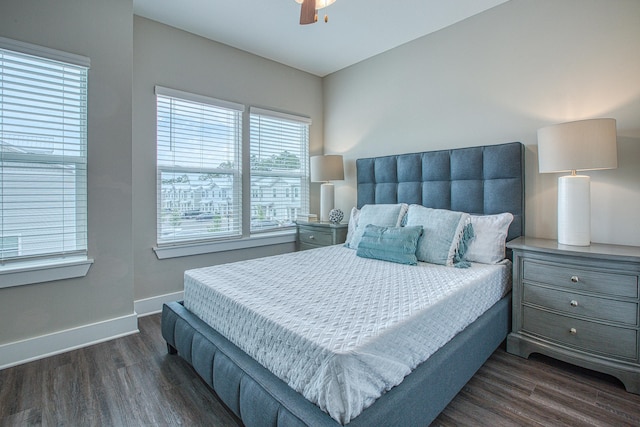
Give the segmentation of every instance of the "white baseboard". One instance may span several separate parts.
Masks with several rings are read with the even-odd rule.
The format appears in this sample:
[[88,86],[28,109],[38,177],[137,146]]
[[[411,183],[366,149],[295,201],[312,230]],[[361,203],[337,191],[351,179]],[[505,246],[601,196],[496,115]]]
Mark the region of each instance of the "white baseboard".
[[136,312],[132,314],[104,321],[86,325],[24,340],[0,345],[0,370],[21,364],[106,341],[138,332],[137,317]]
[[183,300],[184,291],[179,292],[171,293],[148,298],[134,301],[134,310],[138,315],[138,317],[141,317],[161,312],[163,304],[169,302],[175,301],[179,301]]
[[136,318],[160,312],[164,303],[174,301],[179,301],[183,299],[183,291],[172,293],[134,301],[134,313],[126,316],[86,325],[32,338],[0,345],[0,369],[3,369],[58,354],[139,332]]

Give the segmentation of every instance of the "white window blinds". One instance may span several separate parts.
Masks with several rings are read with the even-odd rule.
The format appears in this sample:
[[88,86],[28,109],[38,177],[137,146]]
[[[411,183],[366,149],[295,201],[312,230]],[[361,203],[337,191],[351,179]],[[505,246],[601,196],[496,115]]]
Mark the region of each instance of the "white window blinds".
[[250,111],[250,173],[251,199],[251,232],[271,231],[285,227],[292,227],[299,213],[308,212],[309,202],[309,155],[308,157],[310,119],[252,107]]
[[0,38],[0,261],[2,265],[20,261],[78,256],[87,257],[87,199],[86,195],[87,133],[87,83],[89,60],[83,57],[10,40]]
[[157,100],[157,238],[159,246],[180,243],[239,237],[241,236],[241,162],[242,118],[244,106],[229,102],[157,86],[156,90]]

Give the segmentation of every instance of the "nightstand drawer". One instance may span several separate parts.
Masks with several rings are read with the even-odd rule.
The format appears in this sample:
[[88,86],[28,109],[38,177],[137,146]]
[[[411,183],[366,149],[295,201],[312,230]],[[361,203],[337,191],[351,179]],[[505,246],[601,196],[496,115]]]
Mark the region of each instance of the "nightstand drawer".
[[300,227],[299,232],[299,240],[301,244],[309,244],[321,246],[333,245],[333,237],[331,232],[326,232],[315,230],[310,230]]
[[523,317],[522,330],[560,343],[589,351],[635,360],[637,356],[637,330],[627,329],[581,320],[544,311],[525,306],[523,310]]
[[298,250],[304,250],[317,248],[344,243],[348,229],[348,224],[337,224],[326,222],[314,222],[310,223],[304,222],[297,222],[298,233],[297,238],[297,246]]
[[640,247],[603,244],[594,243],[587,247],[562,245],[553,240],[521,237],[506,244],[513,252],[513,292],[512,331],[507,338],[507,352],[527,358],[531,353],[539,353],[615,376],[623,382],[627,390],[640,395],[640,332],[639,317]]
[[536,282],[569,289],[573,291],[583,291],[599,293],[609,295],[621,296],[635,298],[638,296],[638,276],[612,273],[592,270],[588,270],[568,265],[558,266],[560,265],[545,264],[530,260],[525,259],[523,263],[523,277],[524,281]]
[[523,295],[523,303],[533,304],[565,313],[571,315],[577,315],[602,320],[622,323],[631,326],[635,326],[638,318],[638,304],[633,302],[620,301],[590,296],[559,290],[545,288],[528,284],[524,284]]

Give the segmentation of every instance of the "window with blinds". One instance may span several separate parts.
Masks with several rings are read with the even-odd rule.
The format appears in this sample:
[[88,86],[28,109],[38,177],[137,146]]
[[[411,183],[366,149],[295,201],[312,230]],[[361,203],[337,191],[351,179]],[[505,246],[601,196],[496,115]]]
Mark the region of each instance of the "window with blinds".
[[87,256],[87,96],[88,58],[0,38],[0,265],[5,266],[24,261],[51,260]]
[[256,108],[250,108],[250,141],[251,233],[275,230],[293,226],[299,213],[308,212],[309,204],[309,127],[312,122],[308,118]]
[[242,115],[245,106],[225,101],[156,86],[157,106],[157,238],[159,246],[240,237],[242,233],[241,176]]

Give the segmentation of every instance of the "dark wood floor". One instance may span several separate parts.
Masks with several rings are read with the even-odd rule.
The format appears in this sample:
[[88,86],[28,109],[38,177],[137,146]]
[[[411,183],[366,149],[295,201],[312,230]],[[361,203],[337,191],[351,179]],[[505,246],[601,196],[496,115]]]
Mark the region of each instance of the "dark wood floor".
[[[0,371],[0,426],[175,426],[239,426],[238,422],[181,358],[167,355],[165,344],[160,334],[160,315],[140,318],[139,326],[141,333]],[[434,422],[434,426],[626,426],[640,426],[640,396],[626,393],[618,381],[608,376],[580,369],[540,356],[526,360],[508,354],[499,348],[481,369]]]

